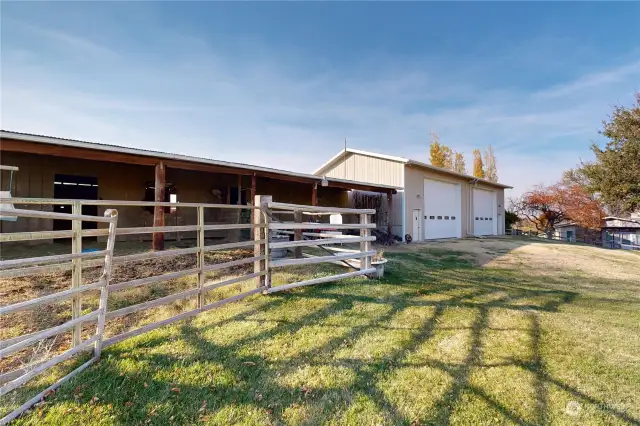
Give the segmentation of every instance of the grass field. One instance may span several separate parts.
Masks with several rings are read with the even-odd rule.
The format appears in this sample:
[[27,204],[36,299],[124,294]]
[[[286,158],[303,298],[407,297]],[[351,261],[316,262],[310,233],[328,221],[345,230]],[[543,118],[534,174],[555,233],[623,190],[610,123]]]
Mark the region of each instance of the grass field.
[[[504,240],[465,241],[404,247],[390,253],[384,281],[351,280],[249,299],[121,343],[106,350],[100,362],[71,381],[17,422],[22,425],[121,424],[289,424],[298,425],[331,424],[371,425],[388,424],[582,424],[640,424],[640,255],[558,243]],[[299,268],[273,277],[276,282],[311,273]],[[326,266],[313,273],[335,269]]]

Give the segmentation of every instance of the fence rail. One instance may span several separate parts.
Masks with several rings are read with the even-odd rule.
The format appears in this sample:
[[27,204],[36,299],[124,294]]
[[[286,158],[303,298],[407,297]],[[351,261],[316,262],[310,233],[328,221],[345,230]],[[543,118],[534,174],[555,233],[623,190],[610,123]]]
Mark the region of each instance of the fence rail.
[[[0,214],[9,214],[18,217],[71,220],[74,245],[80,237],[78,224],[83,221],[108,223],[109,231],[107,249],[97,253],[92,253],[92,256],[104,256],[104,267],[100,278],[97,282],[83,286],[73,279],[71,289],[9,305],[0,307],[0,316],[63,300],[72,299],[72,320],[57,326],[24,336],[20,339],[10,339],[9,345],[2,345],[1,356],[4,357],[22,350],[46,338],[54,336],[73,329],[75,338],[73,347],[43,362],[36,363],[28,368],[15,371],[5,375],[9,380],[0,387],[0,397],[21,386],[47,370],[73,357],[77,354],[93,349],[94,353],[90,361],[72,371],[51,385],[45,392],[55,389],[71,377],[75,375],[99,358],[102,347],[102,329],[98,326],[92,336],[82,342],[80,338],[80,328],[83,321],[95,321],[103,325],[106,312],[106,303],[101,303],[98,310],[84,316],[80,315],[79,302],[79,295],[88,291],[99,290],[102,295],[106,295],[110,272],[110,263],[113,252],[116,225],[118,217],[116,210],[106,210],[104,217],[75,214],[67,214],[19,209],[0,209]],[[67,261],[74,262],[73,269],[86,257],[81,253],[74,253],[70,255],[39,257],[28,259],[2,261],[2,270],[0,276],[21,276],[42,272],[60,265],[39,266],[14,269],[8,269],[34,264]],[[45,395],[41,393],[2,419],[0,423],[6,423],[15,418]],[[75,269],[72,277],[77,277]],[[68,265],[63,264],[65,270]]]
[[[370,233],[375,226],[368,217],[376,212],[371,209],[354,209],[312,206],[273,202],[269,196],[256,196],[253,206],[217,204],[115,201],[107,200],[74,200],[13,198],[0,200],[5,204],[34,206],[71,205],[71,214],[21,208],[1,209],[0,214],[31,218],[64,220],[71,221],[71,230],[0,233],[0,243],[33,241],[71,238],[71,253],[0,261],[0,277],[8,278],[71,270],[71,285],[69,289],[5,306],[0,306],[0,315],[8,315],[46,304],[71,300],[71,319],[61,324],[39,331],[0,341],[0,357],[14,356],[41,341],[72,331],[71,348],[51,358],[0,376],[0,396],[12,391],[50,368],[83,352],[94,349],[91,359],[66,375],[1,420],[0,426],[14,419],[49,392],[88,367],[100,357],[102,349],[126,339],[260,293],[267,294],[299,287],[330,282],[375,273],[370,261],[375,254],[370,245],[375,239]],[[162,207],[196,209],[197,225],[131,227],[118,227],[118,214],[114,207]],[[197,246],[115,256],[116,236],[195,231]],[[170,257],[196,255],[196,266],[173,272],[159,272],[151,276],[114,283],[111,279],[113,266]],[[180,314],[111,336],[107,321],[176,302],[181,300],[195,300],[196,307]],[[109,298],[121,291],[163,283],[186,277],[196,277],[193,287],[183,288],[172,294],[115,309],[109,305]],[[319,263],[337,263],[357,270],[272,287],[272,269]],[[250,210],[252,218],[251,223],[206,224],[204,218],[206,209]],[[251,240],[206,244],[205,230],[251,230]],[[217,251],[253,248],[253,256],[210,264],[205,263],[205,254]],[[207,297],[212,291],[248,281],[256,283],[253,289],[207,303]],[[252,264],[253,271],[215,281],[208,281],[207,273]],[[106,237],[106,248],[88,252],[81,250],[85,237]],[[99,291],[98,308],[88,313],[82,311],[82,295]],[[83,269],[102,267],[101,279],[84,284]],[[331,215],[357,215],[356,223],[323,223]],[[103,217],[82,214],[82,207],[89,205],[108,207]],[[292,259],[271,259],[275,250],[291,253]],[[82,229],[82,222],[104,223],[106,228]],[[81,336],[83,327],[94,324],[95,332],[83,340]],[[321,250],[329,254],[321,256],[310,253],[302,253],[302,249]],[[287,236],[289,241],[270,242],[273,236]],[[359,269],[344,260],[360,259]],[[340,250],[343,244],[356,245],[358,249]],[[303,223],[302,216],[309,216],[309,221]],[[360,235],[342,235],[343,231]]]

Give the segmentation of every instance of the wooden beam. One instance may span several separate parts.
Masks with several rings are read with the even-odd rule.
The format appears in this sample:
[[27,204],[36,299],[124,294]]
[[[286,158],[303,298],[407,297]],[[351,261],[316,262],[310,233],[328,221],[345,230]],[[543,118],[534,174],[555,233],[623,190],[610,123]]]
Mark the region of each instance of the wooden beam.
[[242,175],[238,175],[237,186],[237,203],[235,204],[240,205],[241,203],[242,183]]
[[312,191],[312,196],[311,205],[313,206],[317,206],[317,182],[313,184]]
[[[166,182],[165,179],[165,166],[163,162],[161,162],[155,166],[155,202],[164,202]],[[154,206],[154,227],[164,227],[164,213],[165,207],[159,206]],[[153,250],[164,250],[164,232],[155,232],[152,237],[152,244]]]
[[227,186],[226,203],[228,205],[232,204],[231,203],[231,186]]

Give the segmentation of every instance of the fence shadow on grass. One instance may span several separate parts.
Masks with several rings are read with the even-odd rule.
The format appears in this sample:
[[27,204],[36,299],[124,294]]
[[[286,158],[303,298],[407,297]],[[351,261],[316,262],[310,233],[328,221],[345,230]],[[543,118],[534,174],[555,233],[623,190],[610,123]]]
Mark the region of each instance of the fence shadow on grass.
[[[81,410],[81,403],[102,407],[115,423],[191,424],[198,421],[216,423],[282,423],[316,424],[325,421],[363,420],[349,410],[356,405],[370,407],[382,422],[396,424],[451,424],[470,394],[512,423],[523,425],[549,423],[549,388],[555,386],[623,422],[638,424],[638,419],[554,377],[547,369],[542,348],[541,314],[554,314],[578,297],[576,292],[550,289],[554,283],[550,279],[542,289],[527,277],[515,277],[509,274],[480,273],[468,262],[443,260],[435,267],[418,253],[407,253],[391,261],[388,279],[376,284],[330,285],[274,295],[250,308],[223,319],[189,321],[110,348],[99,365],[75,379],[49,402],[49,412],[43,420],[56,421],[54,410],[61,416],[74,403]],[[391,396],[385,387],[385,381],[404,368],[431,368],[450,378],[446,390],[433,402],[433,410],[413,416]],[[471,376],[479,370],[500,367],[514,367],[533,376],[533,412],[525,415],[473,381]],[[469,332],[469,348],[461,362],[416,356],[443,330]],[[524,357],[511,356],[493,364],[485,361],[488,332],[527,332],[528,355]],[[367,335],[395,331],[408,333],[406,340],[392,342],[384,356],[344,356],[341,351],[353,349]],[[349,380],[310,388],[286,380],[303,371],[328,367],[330,372],[347,371]],[[322,327],[328,338],[311,339],[303,347],[289,353],[284,348],[275,354],[266,353],[264,348],[302,338],[299,334],[312,327]],[[412,327],[389,326],[395,318],[410,314],[412,309],[425,309],[430,313]],[[517,316],[525,325],[498,327],[491,324],[492,315],[497,311]],[[251,331],[228,341],[218,341],[217,334],[238,323],[248,324]],[[284,311],[317,301],[317,307],[292,320],[282,319]],[[447,315],[462,310],[469,315],[462,324],[447,325]],[[332,319],[348,319],[355,315],[353,323],[346,321],[331,324]],[[362,306],[381,307],[371,313]]]

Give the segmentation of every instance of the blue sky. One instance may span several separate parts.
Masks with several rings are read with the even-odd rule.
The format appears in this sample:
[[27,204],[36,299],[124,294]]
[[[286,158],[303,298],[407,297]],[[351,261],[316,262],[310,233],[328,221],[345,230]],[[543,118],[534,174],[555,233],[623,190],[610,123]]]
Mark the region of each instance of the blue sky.
[[640,91],[640,3],[328,3],[12,2],[1,4],[1,125],[3,129],[87,140],[310,172],[341,149],[346,137],[351,147],[428,161],[429,132],[438,132],[442,142],[464,153],[470,170],[472,149],[494,145],[501,182],[516,186],[512,196],[535,184],[555,182],[565,169],[590,156],[589,143],[602,141],[597,131],[614,104],[631,104],[634,91]]

